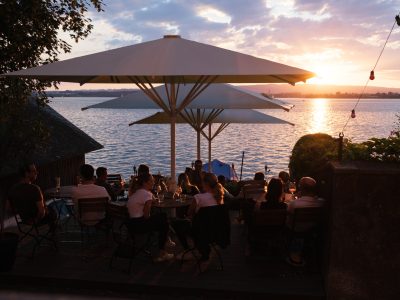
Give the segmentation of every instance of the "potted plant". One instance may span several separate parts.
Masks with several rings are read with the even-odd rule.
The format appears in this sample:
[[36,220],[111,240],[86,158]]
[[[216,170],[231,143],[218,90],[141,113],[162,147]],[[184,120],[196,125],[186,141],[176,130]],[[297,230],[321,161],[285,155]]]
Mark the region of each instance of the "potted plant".
[[5,231],[5,222],[7,206],[7,200],[5,191],[2,188],[0,191],[0,272],[10,271],[13,267],[16,257],[16,252],[18,247],[19,235],[15,233]]

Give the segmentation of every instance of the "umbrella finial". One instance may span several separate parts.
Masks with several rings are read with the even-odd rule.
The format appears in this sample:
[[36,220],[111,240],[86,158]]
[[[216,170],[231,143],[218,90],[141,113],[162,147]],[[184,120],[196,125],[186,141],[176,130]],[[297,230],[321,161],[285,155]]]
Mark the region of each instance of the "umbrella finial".
[[181,38],[181,36],[179,35],[164,35],[163,38]]

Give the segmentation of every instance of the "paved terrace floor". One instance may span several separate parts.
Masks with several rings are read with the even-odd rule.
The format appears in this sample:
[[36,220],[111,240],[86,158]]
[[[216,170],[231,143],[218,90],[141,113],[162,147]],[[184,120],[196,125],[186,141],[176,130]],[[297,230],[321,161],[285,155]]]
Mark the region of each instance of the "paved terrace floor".
[[[28,258],[32,248],[32,242],[26,241],[20,245],[17,260],[13,271],[6,273],[0,273],[0,287],[3,291],[2,296],[22,295],[22,299],[34,299],[33,294],[42,295],[49,293],[55,294],[54,299],[64,299],[65,294],[92,297],[143,299],[295,299],[324,299],[324,294],[322,278],[315,265],[311,262],[304,268],[291,267],[284,262],[283,256],[260,253],[249,256],[245,255],[245,237],[243,225],[232,224],[232,242],[228,249],[221,251],[224,263],[224,271],[218,270],[218,260],[214,256],[205,272],[199,274],[194,262],[187,262],[182,267],[179,261],[173,261],[162,263],[152,263],[146,256],[138,257],[134,260],[131,274],[126,273],[127,260],[117,258],[111,271],[109,267],[110,257],[114,246],[112,242],[105,243],[101,238],[82,249],[81,244],[72,242],[60,243],[58,251],[45,246],[39,248],[34,259]],[[79,240],[79,233],[70,234],[66,240]],[[4,292],[5,288],[10,292]]]

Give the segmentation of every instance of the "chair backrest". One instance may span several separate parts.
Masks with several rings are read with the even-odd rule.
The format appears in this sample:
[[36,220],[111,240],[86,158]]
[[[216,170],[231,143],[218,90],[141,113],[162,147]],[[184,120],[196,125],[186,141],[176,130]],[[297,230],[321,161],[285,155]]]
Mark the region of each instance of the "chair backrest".
[[84,222],[92,222],[99,221],[104,218],[99,216],[101,215],[101,214],[106,212],[106,208],[108,201],[108,197],[101,197],[97,198],[82,198],[77,200],[78,206],[79,216],[82,220],[84,216]]
[[284,226],[286,221],[287,211],[286,209],[266,209],[264,210],[258,210],[254,212],[253,217],[253,225],[257,226],[276,227]]
[[114,220],[126,221],[129,217],[128,211],[126,206],[124,205],[117,205],[109,203],[107,205],[107,216]]
[[107,177],[107,182],[112,185],[112,184],[117,183],[115,184],[120,184],[120,183],[122,179],[122,178],[121,174],[108,174]]
[[307,207],[305,208],[298,208],[294,209],[292,221],[291,228],[294,231],[300,227],[307,227],[311,228],[316,226],[320,224],[323,218],[324,207]]
[[259,195],[265,192],[265,186],[260,184],[247,184],[242,187],[243,193],[245,199],[254,199],[258,197],[259,197]]
[[225,205],[215,205],[217,206],[202,207],[196,214],[193,219],[192,226],[194,238],[202,242],[209,243],[217,243],[220,247],[225,247],[230,244],[230,222],[229,211]]

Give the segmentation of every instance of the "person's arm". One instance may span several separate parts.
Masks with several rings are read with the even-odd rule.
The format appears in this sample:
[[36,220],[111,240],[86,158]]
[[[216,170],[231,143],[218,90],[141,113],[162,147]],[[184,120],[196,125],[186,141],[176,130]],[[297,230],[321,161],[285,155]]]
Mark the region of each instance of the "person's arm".
[[143,217],[146,219],[150,217],[151,208],[152,202],[152,200],[147,200],[145,203],[143,211]]
[[40,190],[41,189],[37,188],[37,197],[38,201],[36,202],[37,206],[37,211],[36,220],[40,220],[41,219],[45,216],[46,212],[46,209],[44,201],[43,195]]
[[195,215],[197,207],[197,203],[196,198],[194,198],[191,204],[188,209],[187,215],[190,219]]

